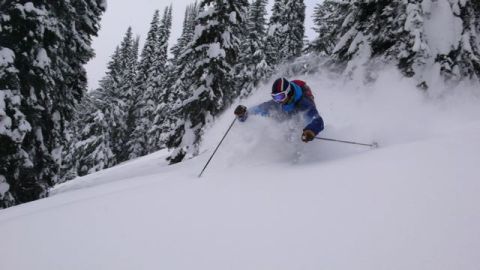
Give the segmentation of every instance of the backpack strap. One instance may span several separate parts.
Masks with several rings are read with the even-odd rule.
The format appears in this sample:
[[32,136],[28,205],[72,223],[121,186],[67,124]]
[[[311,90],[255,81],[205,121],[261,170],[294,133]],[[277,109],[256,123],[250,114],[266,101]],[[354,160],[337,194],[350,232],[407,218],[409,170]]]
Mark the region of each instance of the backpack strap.
[[306,82],[301,80],[292,80],[292,82],[303,88],[306,84]]
[[310,98],[313,102],[314,98],[311,88],[307,85],[305,81],[299,80],[293,80],[292,82],[301,87],[304,95],[309,98]]

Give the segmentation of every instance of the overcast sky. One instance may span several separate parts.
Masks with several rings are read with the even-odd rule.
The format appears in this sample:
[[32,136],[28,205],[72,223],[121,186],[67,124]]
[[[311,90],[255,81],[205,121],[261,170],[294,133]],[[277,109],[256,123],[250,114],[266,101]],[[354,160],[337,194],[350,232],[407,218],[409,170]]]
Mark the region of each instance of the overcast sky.
[[[93,47],[97,56],[86,65],[90,89],[98,87],[98,81],[104,76],[109,59],[116,46],[119,45],[128,26],[132,26],[134,33],[140,36],[141,46],[142,46],[150,25],[151,20],[155,9],[163,10],[166,6],[173,4],[173,20],[172,33],[169,45],[175,44],[182,31],[183,18],[186,6],[195,0],[107,0],[108,6],[106,13],[102,16],[101,29],[98,36],[93,41]],[[314,6],[322,0],[304,0],[307,6],[306,33],[307,37],[311,39],[314,36],[312,15]],[[269,0],[270,4],[267,11],[270,11],[273,0]]]

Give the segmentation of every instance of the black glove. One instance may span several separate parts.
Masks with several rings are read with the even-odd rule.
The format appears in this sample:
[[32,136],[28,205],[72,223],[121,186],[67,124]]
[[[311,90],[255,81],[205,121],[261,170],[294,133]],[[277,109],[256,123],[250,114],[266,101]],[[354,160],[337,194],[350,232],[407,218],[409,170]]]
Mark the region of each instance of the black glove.
[[315,135],[313,131],[309,130],[304,130],[301,138],[303,142],[308,143],[306,142],[312,141],[315,137]]
[[241,120],[245,120],[247,116],[247,107],[243,106],[244,105],[240,105],[235,109],[234,114]]

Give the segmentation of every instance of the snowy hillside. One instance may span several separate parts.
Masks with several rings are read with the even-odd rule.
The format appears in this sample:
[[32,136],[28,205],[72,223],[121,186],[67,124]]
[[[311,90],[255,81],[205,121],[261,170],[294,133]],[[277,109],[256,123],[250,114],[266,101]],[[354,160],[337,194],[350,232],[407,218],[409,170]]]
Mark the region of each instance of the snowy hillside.
[[[196,177],[234,117],[231,109],[225,113],[207,133],[200,156],[172,166],[166,165],[167,152],[160,152],[54,187],[52,197],[0,211],[0,269],[116,269],[345,269],[472,270],[480,268],[480,167],[480,116],[479,97],[465,87],[445,96],[439,89],[435,96],[427,98],[411,82],[392,72],[387,72],[372,86],[360,87],[354,82],[345,84],[321,74],[303,77],[312,87],[318,108],[327,125],[321,136],[369,143],[376,140],[380,145],[379,149],[320,141],[304,144],[300,142],[301,125],[296,122],[278,123],[270,119],[251,116],[246,123],[236,123],[202,178]],[[269,85],[262,85],[244,104],[253,105],[269,98]]]

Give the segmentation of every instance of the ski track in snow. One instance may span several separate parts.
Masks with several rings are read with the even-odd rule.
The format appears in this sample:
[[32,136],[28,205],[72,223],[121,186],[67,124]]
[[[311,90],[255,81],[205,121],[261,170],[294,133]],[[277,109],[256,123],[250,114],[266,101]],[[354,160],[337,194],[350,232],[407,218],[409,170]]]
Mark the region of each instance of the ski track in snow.
[[[174,166],[167,166],[164,158],[169,154],[164,150],[58,186],[49,198],[0,211],[0,269],[234,269],[344,269],[475,270],[480,264],[480,235],[478,231],[480,224],[480,168],[480,110],[477,97],[467,90],[454,92],[449,97],[436,98],[428,97],[394,72],[388,71],[374,85],[358,88],[359,82],[341,83],[321,75],[298,77],[305,80],[312,86],[317,106],[327,126],[321,136],[369,143],[376,140],[381,145],[379,149],[320,141],[304,144],[299,140],[303,126],[294,121],[280,123],[268,118],[252,116],[244,123],[236,123],[201,179],[197,176],[231,122],[235,104],[208,130],[199,156]],[[269,99],[270,85],[266,84],[259,87],[252,97],[240,103],[251,106]]]

